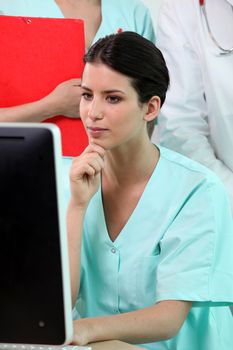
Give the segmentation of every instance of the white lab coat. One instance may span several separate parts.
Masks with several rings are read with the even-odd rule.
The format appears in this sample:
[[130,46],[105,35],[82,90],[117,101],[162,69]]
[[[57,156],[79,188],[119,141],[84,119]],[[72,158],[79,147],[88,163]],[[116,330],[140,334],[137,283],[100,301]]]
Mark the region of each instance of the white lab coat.
[[[159,117],[159,135],[161,144],[184,154],[206,165],[218,174],[223,181],[230,196],[233,211],[233,54],[220,56],[220,51],[213,42],[210,37],[198,0],[164,0],[162,4],[157,35],[157,44],[164,54],[170,73],[171,83],[166,100]],[[231,48],[233,44],[233,0],[206,0],[206,9],[212,33],[223,48]]]

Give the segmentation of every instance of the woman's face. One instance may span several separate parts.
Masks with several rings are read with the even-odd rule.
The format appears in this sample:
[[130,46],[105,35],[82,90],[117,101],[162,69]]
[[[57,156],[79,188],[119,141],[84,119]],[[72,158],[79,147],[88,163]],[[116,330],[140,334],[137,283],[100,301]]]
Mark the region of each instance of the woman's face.
[[130,143],[137,141],[139,137],[147,137],[145,116],[147,109],[147,104],[139,104],[136,90],[132,87],[130,79],[124,75],[113,70],[101,63],[86,63],[82,79],[82,96],[80,106],[80,115],[89,138],[89,142],[98,144],[106,149],[112,149]]

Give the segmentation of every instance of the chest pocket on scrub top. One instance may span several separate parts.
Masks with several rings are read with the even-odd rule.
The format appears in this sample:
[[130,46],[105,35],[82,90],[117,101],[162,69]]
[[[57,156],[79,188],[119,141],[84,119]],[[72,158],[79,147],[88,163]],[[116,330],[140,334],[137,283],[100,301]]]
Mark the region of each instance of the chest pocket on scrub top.
[[136,263],[136,294],[137,302],[139,307],[144,307],[154,305],[156,297],[155,293],[156,287],[156,273],[160,255],[159,245],[155,252],[153,256],[144,256],[137,258]]

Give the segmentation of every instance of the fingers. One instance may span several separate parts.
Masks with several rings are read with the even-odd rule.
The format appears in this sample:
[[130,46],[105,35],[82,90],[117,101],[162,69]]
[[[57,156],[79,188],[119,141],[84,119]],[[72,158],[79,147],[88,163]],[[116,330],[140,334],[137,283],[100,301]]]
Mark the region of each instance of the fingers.
[[81,86],[81,79],[79,78],[72,78],[74,79],[70,79],[69,81],[72,85],[76,85]]
[[70,81],[71,85],[75,86],[76,87],[81,87],[81,79],[71,79]]
[[70,175],[71,180],[74,181],[91,178],[92,179],[97,175],[100,173],[104,166],[104,160],[105,150],[101,147],[97,145],[89,145],[82,154],[82,155],[73,159]]
[[61,85],[76,86],[80,87],[81,85],[81,79],[79,78],[73,78],[71,79],[70,79],[61,83],[62,84],[58,84]]
[[99,154],[100,157],[103,158],[104,158],[106,152],[104,148],[94,143],[92,143],[88,145],[82,154],[92,153],[93,152]]
[[75,159],[72,165],[71,176],[74,179],[81,179],[84,175],[92,178],[101,172],[102,169],[104,165],[104,162],[102,158],[95,154],[89,153],[90,154],[86,155],[84,159],[80,160],[80,159],[75,162]]
[[51,115],[63,115],[67,117],[74,118],[79,117],[79,106],[81,95],[81,90],[80,85],[82,80],[78,78],[74,78],[63,82],[58,85],[47,97],[48,100],[48,97],[50,102],[49,105],[53,107],[54,113]]

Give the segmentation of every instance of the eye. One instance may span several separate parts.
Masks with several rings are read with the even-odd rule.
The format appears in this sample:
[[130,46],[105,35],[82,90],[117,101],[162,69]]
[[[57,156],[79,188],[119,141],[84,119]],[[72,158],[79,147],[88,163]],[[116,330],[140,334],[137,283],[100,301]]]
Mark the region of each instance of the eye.
[[123,99],[121,97],[117,96],[109,95],[111,96],[107,96],[107,98],[106,98],[109,103],[114,104],[118,103]]
[[84,99],[85,100],[89,101],[92,100],[93,94],[91,93],[85,92],[81,94],[83,95],[82,96]]

